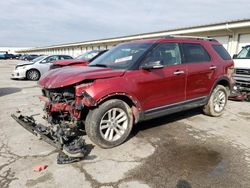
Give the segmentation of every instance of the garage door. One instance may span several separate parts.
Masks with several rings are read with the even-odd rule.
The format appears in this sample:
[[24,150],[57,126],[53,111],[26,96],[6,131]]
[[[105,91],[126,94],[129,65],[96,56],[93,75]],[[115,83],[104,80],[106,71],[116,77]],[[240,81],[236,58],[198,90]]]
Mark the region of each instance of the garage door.
[[224,48],[228,50],[229,36],[214,36],[211,38],[213,38],[220,42],[224,47]]
[[238,51],[239,52],[242,48],[243,46],[250,45],[250,34],[241,34],[239,38]]

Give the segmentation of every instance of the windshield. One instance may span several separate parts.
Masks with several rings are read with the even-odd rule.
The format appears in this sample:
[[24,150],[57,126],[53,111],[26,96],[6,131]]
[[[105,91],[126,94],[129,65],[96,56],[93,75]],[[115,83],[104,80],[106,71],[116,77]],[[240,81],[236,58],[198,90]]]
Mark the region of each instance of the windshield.
[[248,47],[243,47],[243,48],[239,53],[236,58],[239,59],[250,59],[250,46],[246,46]]
[[36,58],[31,61],[35,63],[45,58],[46,57],[48,56],[40,56]]
[[126,70],[133,66],[136,61],[154,44],[152,43],[128,43],[126,44],[122,44],[117,46],[113,48],[96,59],[91,63],[90,62],[89,66],[93,66],[108,67],[115,69],[124,69]]
[[77,57],[76,58],[76,59],[81,60],[89,61],[91,59],[97,55],[98,55],[99,51],[89,51],[91,52],[87,52]]

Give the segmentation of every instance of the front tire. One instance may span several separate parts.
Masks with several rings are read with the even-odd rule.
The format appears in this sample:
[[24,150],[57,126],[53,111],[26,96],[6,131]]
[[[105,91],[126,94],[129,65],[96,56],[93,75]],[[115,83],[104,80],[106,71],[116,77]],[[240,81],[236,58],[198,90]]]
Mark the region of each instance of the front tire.
[[228,92],[226,88],[222,85],[217,85],[214,89],[211,95],[207,104],[207,105],[204,106],[203,111],[205,114],[210,116],[217,117],[222,115],[228,100]]
[[32,69],[28,71],[27,70],[26,76],[28,80],[36,81],[40,79],[40,72],[38,70]]
[[96,108],[92,110],[90,110],[87,116],[85,123],[85,129],[88,136],[92,142],[99,146],[103,148],[111,148],[119,145],[123,143],[128,137],[132,129],[133,125],[133,117],[131,108],[126,103],[121,100],[116,99],[112,99],[105,102],[100,105]]

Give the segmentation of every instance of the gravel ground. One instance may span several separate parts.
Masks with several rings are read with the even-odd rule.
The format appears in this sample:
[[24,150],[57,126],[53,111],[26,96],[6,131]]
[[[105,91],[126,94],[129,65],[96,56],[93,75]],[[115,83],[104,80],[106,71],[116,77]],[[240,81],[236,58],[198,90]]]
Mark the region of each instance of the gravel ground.
[[[10,75],[16,61],[0,61],[0,102],[1,106],[0,117],[0,188],[11,187],[107,187],[123,188],[128,187],[135,188],[146,188],[175,187],[179,188],[222,187],[231,188],[250,187],[250,106],[250,102],[229,102],[223,116],[218,118],[207,117],[201,113],[200,109],[192,110],[141,123],[135,126],[130,139],[121,146],[111,149],[105,150],[93,145],[93,149],[85,160],[73,164],[63,165],[57,165],[56,160],[57,153],[54,148],[40,140],[25,130],[9,116],[19,109],[25,114],[39,114],[36,118],[40,123],[43,105],[36,97],[41,94],[36,82],[24,80],[11,80]],[[33,168],[40,164],[44,164],[49,166],[43,172],[34,172]],[[85,142],[92,144],[87,137]]]

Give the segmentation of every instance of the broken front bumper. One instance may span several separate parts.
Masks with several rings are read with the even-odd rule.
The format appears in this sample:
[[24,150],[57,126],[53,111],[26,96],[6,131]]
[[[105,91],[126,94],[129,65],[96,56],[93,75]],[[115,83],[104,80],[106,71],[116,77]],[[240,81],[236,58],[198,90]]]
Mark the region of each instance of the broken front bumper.
[[21,115],[17,116],[13,114],[12,113],[11,117],[16,120],[19,124],[31,133],[37,136],[42,140],[43,140],[54,147],[58,149],[62,149],[62,144],[57,141],[56,140],[48,130],[48,128],[40,124],[36,124],[34,118],[31,116],[25,116]]
[[78,161],[85,157],[87,153],[86,145],[83,139],[82,135],[77,135],[73,137],[66,137],[64,133],[63,135],[62,129],[58,129],[57,131],[53,131],[53,129],[49,127],[47,127],[41,124],[37,124],[32,116],[25,116],[21,115],[17,116],[13,114],[12,113],[11,117],[16,120],[19,124],[31,133],[37,136],[42,140],[46,142],[51,145],[57,149],[62,151],[59,155],[58,159],[58,163],[62,164],[74,162]]

